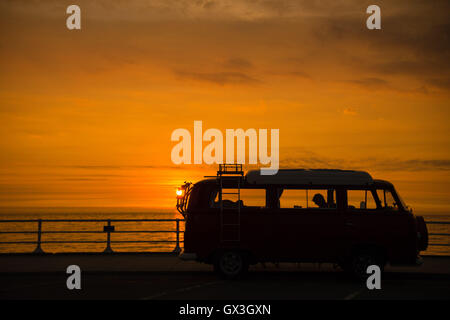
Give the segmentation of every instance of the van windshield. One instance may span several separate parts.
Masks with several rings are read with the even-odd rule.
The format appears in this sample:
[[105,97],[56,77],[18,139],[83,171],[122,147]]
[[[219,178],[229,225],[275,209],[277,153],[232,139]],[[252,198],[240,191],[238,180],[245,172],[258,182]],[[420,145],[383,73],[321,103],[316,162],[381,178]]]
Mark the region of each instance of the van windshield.
[[397,193],[398,200],[399,198],[400,203],[398,203],[391,189],[377,189],[377,194],[381,203],[382,208],[384,208],[392,210],[399,210],[399,207],[406,208],[405,204],[404,203],[398,194]]
[[399,200],[401,204],[404,209],[407,209],[407,205],[406,204],[398,192],[396,190],[397,197]]

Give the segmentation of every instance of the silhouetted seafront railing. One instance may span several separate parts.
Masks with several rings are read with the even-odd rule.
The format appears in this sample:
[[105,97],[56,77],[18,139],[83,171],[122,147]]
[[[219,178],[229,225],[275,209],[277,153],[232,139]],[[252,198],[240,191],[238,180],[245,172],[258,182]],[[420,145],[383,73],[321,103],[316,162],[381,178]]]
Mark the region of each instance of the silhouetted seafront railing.
[[[177,253],[181,252],[181,243],[185,242],[180,239],[180,234],[184,232],[180,227],[180,223],[186,221],[183,219],[32,219],[0,220],[0,224],[17,223],[35,223],[37,230],[9,231],[0,231],[0,236],[6,234],[36,234],[36,239],[32,241],[4,241],[2,236],[0,244],[6,245],[33,244],[37,245],[32,253],[43,253],[42,244],[99,244],[104,243],[106,246],[103,252],[108,253],[114,252],[112,248],[112,243],[174,243],[175,245],[172,252]],[[174,230],[115,230],[115,224],[123,222],[132,222],[136,223],[149,222],[155,223],[166,222],[174,222],[175,226]],[[83,223],[104,223],[103,230],[44,230],[43,227],[45,223],[68,223],[66,222]],[[156,234],[175,233],[177,239],[173,240],[168,239],[162,240],[113,240],[110,234],[128,234],[126,233]],[[46,240],[42,237],[46,234],[105,234],[106,239],[102,240]],[[450,225],[449,221],[426,221],[427,225]],[[445,247],[450,247],[450,243],[439,243],[430,241],[428,246]],[[442,237],[449,237],[450,233],[434,233],[429,233],[430,239],[437,236]]]
[[[113,253],[112,243],[176,243],[172,252],[177,253],[181,252],[181,248],[180,243],[184,242],[180,238],[181,229],[180,228],[180,222],[184,222],[184,219],[33,219],[11,220],[0,220],[0,224],[15,223],[36,223],[37,230],[15,231],[0,231],[0,235],[5,234],[37,234],[36,240],[32,241],[0,241],[0,244],[12,245],[23,244],[36,244],[36,247],[32,253],[43,253],[42,244],[82,244],[92,244],[105,243],[106,247],[103,252],[108,253]],[[132,222],[136,223],[149,222],[157,223],[166,222],[175,222],[175,230],[115,230],[115,223]],[[68,223],[66,222],[85,223],[105,223],[102,230],[43,230],[44,223]],[[114,240],[110,237],[112,233],[119,234],[132,234],[139,233],[144,234],[167,233],[176,233],[176,240]],[[43,240],[43,234],[106,234],[106,240]]]
[[[429,225],[450,225],[450,222],[446,221],[426,221],[426,224]],[[446,243],[435,243],[429,242],[428,246],[440,246],[449,247],[450,245],[450,244]],[[430,234],[429,232],[429,236],[440,236],[449,237],[450,235],[449,233],[435,233],[431,232]]]

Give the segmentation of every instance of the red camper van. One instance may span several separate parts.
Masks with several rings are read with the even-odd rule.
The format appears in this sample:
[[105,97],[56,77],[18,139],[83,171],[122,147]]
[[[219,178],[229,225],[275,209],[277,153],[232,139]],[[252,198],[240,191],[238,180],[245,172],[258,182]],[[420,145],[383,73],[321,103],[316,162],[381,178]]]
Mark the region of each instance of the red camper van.
[[187,183],[177,191],[177,207],[186,219],[183,251],[179,258],[213,264],[216,271],[229,278],[235,277],[247,271],[249,265],[261,262],[327,262],[336,263],[344,269],[363,277],[368,266],[374,264],[382,268],[388,262],[392,264],[417,264],[421,261],[419,253],[427,248],[428,234],[424,219],[419,216],[414,216],[402,200],[390,182],[373,179],[367,172],[346,170],[312,169],[279,170],[276,175],[261,175],[260,170],[251,170],[245,176],[241,165],[220,165],[217,175],[193,184]]

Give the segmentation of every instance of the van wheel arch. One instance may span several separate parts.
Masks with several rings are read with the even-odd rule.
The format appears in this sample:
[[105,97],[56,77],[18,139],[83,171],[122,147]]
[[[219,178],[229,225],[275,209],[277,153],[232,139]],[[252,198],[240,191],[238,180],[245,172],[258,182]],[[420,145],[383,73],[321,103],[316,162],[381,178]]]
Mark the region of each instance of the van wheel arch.
[[251,261],[251,256],[250,251],[246,250],[229,248],[229,249],[224,248],[216,251],[211,255],[214,271],[222,277],[228,279],[233,279],[238,278],[246,274],[248,270],[249,265]]
[[207,263],[212,264],[213,264],[218,255],[223,254],[223,252],[228,251],[235,251],[240,253],[245,256],[247,261],[249,264],[253,264],[257,263],[254,256],[251,251],[252,250],[247,249],[237,248],[221,248],[216,250],[209,254],[207,259]]

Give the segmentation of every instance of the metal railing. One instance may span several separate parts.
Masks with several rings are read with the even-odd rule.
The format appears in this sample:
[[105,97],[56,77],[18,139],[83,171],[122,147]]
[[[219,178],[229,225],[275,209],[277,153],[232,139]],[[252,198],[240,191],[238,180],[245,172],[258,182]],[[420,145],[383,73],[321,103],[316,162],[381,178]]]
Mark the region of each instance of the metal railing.
[[[438,221],[426,221],[426,224],[429,225],[433,224],[436,225],[450,225],[450,222]],[[429,236],[450,236],[450,234],[448,233],[429,233]],[[440,243],[430,243],[427,245],[432,246],[450,246],[450,244]]]
[[[180,242],[184,242],[180,238],[180,224],[185,219],[32,219],[28,220],[0,220],[0,224],[11,223],[37,223],[37,231],[0,231],[0,234],[37,234],[36,241],[0,241],[0,244],[37,244],[33,253],[43,253],[42,244],[53,244],[57,243],[64,244],[106,243],[106,247],[103,252],[108,253],[114,252],[111,246],[112,243],[175,243],[175,247],[172,252],[177,253],[181,252]],[[119,222],[176,222],[175,230],[123,230],[117,231],[114,224]],[[103,227],[103,231],[77,230],[48,230],[43,230],[43,223],[66,223],[71,222],[77,223],[81,222],[94,223],[107,223]],[[121,234],[132,233],[176,233],[176,240],[111,240],[111,233]],[[42,237],[45,234],[101,234],[106,233],[106,240],[43,240]]]
[[[172,252],[177,253],[181,252],[180,243],[185,242],[180,239],[180,233],[185,232],[180,230],[180,222],[184,222],[184,219],[31,219],[27,220],[0,220],[0,224],[11,223],[36,223],[37,231],[26,230],[28,231],[0,231],[0,234],[36,234],[36,241],[0,241],[0,244],[37,244],[34,253],[43,253],[42,244],[69,243],[73,244],[101,243],[105,243],[106,247],[103,252],[108,253],[114,252],[111,246],[112,243],[175,243],[175,247]],[[175,222],[175,230],[115,230],[113,223],[118,223],[120,222]],[[94,223],[107,223],[103,227],[103,231],[77,230],[43,230],[43,223],[65,223],[72,222],[77,223],[81,222]],[[111,233],[119,234],[134,233],[146,233],[150,234],[157,233],[176,233],[176,240],[111,240]],[[102,234],[106,234],[106,240],[43,240],[42,237],[45,234]],[[438,221],[426,221],[426,225],[450,225],[450,222]],[[450,233],[429,233],[429,236],[450,236]],[[429,243],[429,246],[450,246],[448,243]]]

